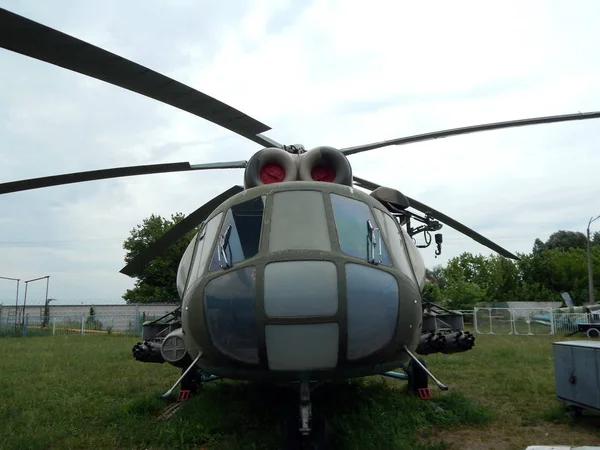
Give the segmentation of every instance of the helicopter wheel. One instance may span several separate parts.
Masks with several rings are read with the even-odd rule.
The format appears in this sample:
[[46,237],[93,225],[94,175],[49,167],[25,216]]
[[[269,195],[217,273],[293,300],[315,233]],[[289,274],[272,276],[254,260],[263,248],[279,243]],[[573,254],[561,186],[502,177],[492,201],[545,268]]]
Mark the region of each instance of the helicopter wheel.
[[[419,389],[428,389],[428,380],[429,382],[428,374],[417,364],[416,364],[411,360],[406,371],[408,378],[408,384],[407,388],[409,393],[415,395],[419,395]],[[419,362],[424,365],[423,366],[427,367],[425,362],[422,358],[418,358]]]
[[313,418],[311,422],[311,433],[307,436],[303,436],[299,430],[299,421],[297,415],[292,415],[285,421],[283,450],[326,450],[330,448],[329,443],[327,421],[323,418]]
[[[203,387],[202,372],[198,369],[193,369],[186,374],[183,378],[180,383],[180,391],[189,390],[191,395],[197,394]],[[182,369],[182,374],[186,370]]]

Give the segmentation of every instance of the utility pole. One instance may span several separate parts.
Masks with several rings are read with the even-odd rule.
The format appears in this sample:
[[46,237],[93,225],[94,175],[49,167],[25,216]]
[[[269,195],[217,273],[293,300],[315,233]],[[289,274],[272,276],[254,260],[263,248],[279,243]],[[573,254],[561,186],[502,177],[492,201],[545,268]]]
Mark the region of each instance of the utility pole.
[[589,304],[595,304],[594,292],[593,273],[591,253],[591,246],[590,229],[591,223],[600,218],[600,214],[598,216],[590,218],[587,229],[587,256],[588,272],[589,294]]

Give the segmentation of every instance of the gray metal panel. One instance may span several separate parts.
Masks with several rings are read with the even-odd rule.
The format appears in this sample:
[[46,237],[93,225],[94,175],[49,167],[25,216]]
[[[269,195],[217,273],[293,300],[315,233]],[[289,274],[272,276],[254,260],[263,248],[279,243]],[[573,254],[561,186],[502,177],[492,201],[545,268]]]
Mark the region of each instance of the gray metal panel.
[[563,346],[581,347],[592,348],[600,349],[600,341],[596,340],[579,340],[575,341],[568,341],[554,342],[553,345],[558,346],[558,345]]
[[554,366],[555,378],[556,396],[559,398],[568,400],[576,398],[576,386],[568,381],[574,371],[572,355],[570,347],[560,346],[554,346]]
[[564,401],[595,409],[600,409],[600,342],[594,341],[567,341],[554,343],[553,348],[556,391],[557,397]]
[[597,366],[597,360],[600,355],[600,351],[592,348],[577,348],[573,347],[572,351],[575,368],[576,384],[575,382],[576,392],[575,400],[579,403],[588,405],[596,408],[600,408],[600,399],[599,384]]

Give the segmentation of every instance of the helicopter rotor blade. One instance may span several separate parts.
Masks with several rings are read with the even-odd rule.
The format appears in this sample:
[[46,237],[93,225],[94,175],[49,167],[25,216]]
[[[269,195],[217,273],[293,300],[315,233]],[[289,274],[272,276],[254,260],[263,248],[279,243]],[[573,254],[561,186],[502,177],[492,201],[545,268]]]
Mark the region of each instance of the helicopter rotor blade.
[[200,170],[245,168],[247,161],[232,161],[230,162],[222,162],[192,165],[188,162],[183,162],[160,164],[131,166],[71,173],[0,183],[0,195],[15,192],[75,183],[113,178],[152,174],[175,172]]
[[[497,253],[510,259],[519,260],[520,258],[477,232],[446,215],[434,209],[427,205],[407,196],[407,198],[411,207],[425,214],[427,214],[439,221],[471,238],[477,242],[497,252]],[[357,185],[371,191],[377,189],[380,185],[358,177],[352,177]]]
[[245,190],[240,186],[236,185],[210,200],[167,231],[167,232],[142,251],[125,266],[119,271],[124,274],[133,277],[140,273],[153,259],[163,254],[177,241],[191,231],[201,223],[222,203],[236,194]]
[[600,118],[600,112],[590,112],[553,116],[514,120],[463,127],[421,134],[357,146],[339,150],[346,156],[393,145],[402,145],[452,136],[499,129],[549,123],[591,119]]
[[61,67],[95,78],[165,103],[210,121],[266,147],[282,147],[282,145],[260,134],[272,128],[234,108],[192,88],[152,70],[86,42],[4,9],[0,7],[0,47]]

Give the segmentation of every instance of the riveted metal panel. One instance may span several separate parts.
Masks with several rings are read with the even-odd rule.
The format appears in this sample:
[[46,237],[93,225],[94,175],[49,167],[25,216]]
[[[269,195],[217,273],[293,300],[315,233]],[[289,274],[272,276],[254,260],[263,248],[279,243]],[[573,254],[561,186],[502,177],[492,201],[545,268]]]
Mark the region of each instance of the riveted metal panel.
[[566,341],[554,343],[553,347],[556,391],[557,398],[568,403],[591,409],[600,409],[600,343],[596,341]]

